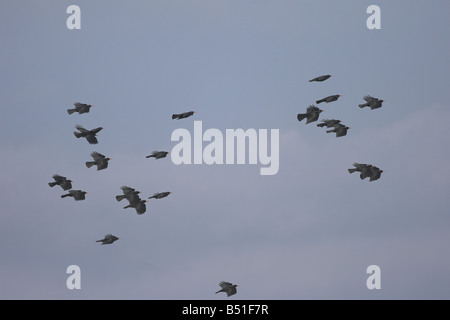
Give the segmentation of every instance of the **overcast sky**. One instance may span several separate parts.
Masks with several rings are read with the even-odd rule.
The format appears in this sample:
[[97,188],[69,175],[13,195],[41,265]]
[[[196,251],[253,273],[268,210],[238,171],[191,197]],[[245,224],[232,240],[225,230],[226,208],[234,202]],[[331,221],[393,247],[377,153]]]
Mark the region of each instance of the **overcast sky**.
[[[0,1],[0,299],[225,299],[225,294],[214,294],[222,280],[239,284],[237,295],[228,299],[450,299],[450,125],[450,111],[448,107],[450,5],[448,1],[210,1]],[[181,127],[193,132],[194,120],[202,120],[203,129],[279,129],[280,165],[277,175],[260,176],[260,165],[174,165],[169,157],[158,160],[144,158],[154,150],[172,150],[171,133]],[[351,127],[347,136],[338,138],[312,123],[297,122],[296,115],[321,98],[334,94],[342,94],[337,102],[318,105],[325,110],[320,119],[336,118]],[[122,185],[134,186],[144,198],[161,191],[173,191],[166,199],[150,200],[143,216],[114,200]],[[74,189],[87,190],[86,200],[61,199],[62,188],[47,186],[56,172],[73,180]],[[385,170],[379,180],[370,182],[347,172],[354,162],[371,163]],[[77,123],[89,129],[102,126],[98,146],[73,136]],[[108,169],[100,171],[85,167],[93,150],[112,158]],[[74,3],[81,7],[81,30],[68,30],[66,8]],[[368,30],[366,7],[376,3],[381,9],[381,30]],[[66,285],[68,265],[78,265],[81,270],[81,290],[69,290]],[[381,270],[381,290],[368,290],[366,267],[377,264]],[[357,108],[366,93],[385,100],[382,109]],[[95,105],[88,114],[67,114],[66,110],[78,101]],[[110,232],[121,239],[105,247],[95,242]],[[195,109],[195,116],[177,121],[170,115]],[[325,82],[307,82],[313,77],[329,73],[333,76]]]

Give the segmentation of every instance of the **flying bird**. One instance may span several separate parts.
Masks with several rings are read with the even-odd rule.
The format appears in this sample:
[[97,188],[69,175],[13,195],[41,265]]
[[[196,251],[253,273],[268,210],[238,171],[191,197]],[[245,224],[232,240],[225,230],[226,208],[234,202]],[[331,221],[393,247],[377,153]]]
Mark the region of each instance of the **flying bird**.
[[96,137],[97,133],[103,129],[104,128],[100,127],[90,130],[85,129],[83,126],[79,125],[78,125],[74,127],[80,131],[81,132],[74,132],[74,134],[77,138],[84,137],[85,137],[87,141],[91,144],[97,144],[98,142],[97,138]]
[[316,125],[319,127],[323,127],[326,126],[327,128],[334,127],[335,127],[341,123],[341,120],[329,119],[320,120],[323,122]]
[[379,179],[383,170],[382,170],[375,166],[370,164],[360,164],[355,162],[353,165],[355,168],[348,169],[349,173],[358,172],[360,172],[360,179],[363,180],[368,177],[370,181],[374,181]]
[[369,95],[366,95],[362,98],[367,102],[363,104],[359,104],[359,107],[362,108],[366,107],[370,107],[371,110],[381,108],[384,101],[377,98],[375,98]]
[[91,156],[94,160],[95,161],[89,161],[85,163],[88,168],[93,167],[91,166],[95,165],[97,166],[97,170],[102,170],[107,168],[108,166],[108,161],[112,159],[110,158],[106,158],[104,155],[97,152],[93,152],[92,151]]
[[67,109],[67,111],[69,115],[75,112],[77,112],[80,114],[87,113],[89,112],[91,107],[93,107],[93,105],[84,104],[84,103],[77,102],[75,103],[74,104],[75,108],[71,109]]
[[219,284],[219,285],[221,288],[221,289],[214,293],[224,292],[227,294],[227,298],[228,297],[237,293],[237,289],[236,289],[238,285],[237,284],[233,284],[229,282],[223,281],[222,280]]
[[72,189],[72,180],[69,180],[65,177],[61,176],[57,174],[55,174],[54,173],[53,178],[56,181],[54,182],[50,182],[47,184],[51,187],[55,187],[53,186],[57,185],[61,186],[63,190],[67,190]]
[[139,196],[140,192],[141,191],[137,191],[133,188],[131,188],[127,186],[122,186],[121,188],[123,192],[123,195],[117,195],[116,198],[117,201],[120,201],[126,198],[130,203],[130,204],[133,203],[137,202],[141,200]]
[[173,192],[159,192],[161,193],[156,193],[149,197],[148,199],[154,198],[157,199],[161,199],[168,196],[168,195],[172,193]]
[[306,124],[310,123],[311,122],[317,121],[319,117],[319,114],[324,111],[322,110],[317,107],[313,105],[310,105],[307,109],[306,113],[296,115],[299,122],[306,118],[307,119]]
[[146,156],[146,158],[149,158],[154,157],[155,159],[159,159],[164,158],[170,153],[166,151],[153,151],[151,155]]
[[191,116],[196,112],[192,111],[188,111],[190,112],[187,112],[179,114],[174,114],[172,115],[172,119],[183,119]]
[[311,82],[315,82],[313,81],[320,82],[324,81],[331,77],[331,75],[330,75],[324,75],[317,77],[310,80],[308,81]]
[[95,242],[102,242],[102,245],[109,244],[111,244],[117,240],[119,240],[119,238],[111,234],[106,234],[108,235],[105,235],[104,239],[98,240]]
[[341,137],[346,135],[348,130],[351,128],[342,124],[339,124],[335,126],[334,129],[328,130],[325,132],[330,133],[334,132],[336,133],[336,137]]
[[146,211],[146,204],[147,200],[144,200],[140,199],[139,201],[135,202],[130,202],[130,204],[124,207],[124,209],[129,208],[135,208],[137,214],[141,215],[145,213]]
[[328,96],[322,99],[316,101],[317,104],[319,104],[323,102],[329,103],[330,102],[337,101],[338,99],[341,95],[337,94],[339,95],[334,95]]
[[85,200],[85,194],[87,194],[87,192],[80,190],[69,190],[68,192],[70,193],[61,195],[61,198],[64,198],[69,196],[74,198],[75,201],[84,200]]

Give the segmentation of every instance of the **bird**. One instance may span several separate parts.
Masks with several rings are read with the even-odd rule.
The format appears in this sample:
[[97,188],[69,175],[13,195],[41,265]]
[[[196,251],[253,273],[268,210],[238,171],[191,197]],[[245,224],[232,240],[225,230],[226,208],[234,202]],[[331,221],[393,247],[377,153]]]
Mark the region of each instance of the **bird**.
[[133,188],[131,188],[127,186],[122,186],[121,188],[123,192],[123,195],[117,195],[116,198],[117,201],[120,201],[126,198],[130,203],[136,202],[140,201],[140,197],[138,196],[140,193],[140,191],[137,191]]
[[108,166],[108,161],[112,159],[111,158],[107,158],[102,154],[95,151],[91,153],[91,157],[95,160],[93,161],[89,161],[85,163],[88,168],[92,167],[93,165],[97,165],[97,170],[102,170],[107,168]]
[[53,178],[55,181],[56,182],[50,182],[47,184],[51,187],[54,187],[55,185],[59,185],[61,186],[63,190],[67,190],[72,189],[72,183],[73,181],[66,178],[57,174],[55,174],[54,173]]
[[348,169],[349,173],[352,173],[357,171],[360,172],[360,179],[363,180],[368,177],[370,181],[374,181],[379,179],[383,170],[382,170],[375,166],[371,164],[360,164],[355,162],[353,165],[355,168]]
[[165,158],[169,152],[165,151],[153,151],[151,155],[146,156],[146,158],[155,157],[153,158],[158,159]]
[[371,110],[381,108],[384,101],[377,98],[375,98],[369,95],[366,95],[362,98],[367,102],[363,104],[359,104],[359,107],[362,108],[366,107],[370,107]]
[[310,80],[308,81],[311,82],[315,82],[313,81],[320,82],[324,81],[331,77],[331,75],[330,75],[324,75],[317,77]]
[[102,244],[100,245],[111,244],[117,240],[119,240],[119,238],[111,234],[106,234],[104,238],[105,239],[98,240],[95,242],[102,242]]
[[76,125],[75,128],[79,130],[81,132],[74,132],[74,134],[77,138],[84,137],[85,137],[87,141],[91,144],[97,144],[98,142],[97,138],[96,137],[97,133],[103,129],[104,128],[100,127],[90,130],[85,129],[84,127],[80,125]]
[[236,289],[238,285],[237,284],[233,284],[229,282],[223,281],[222,280],[219,284],[219,285],[221,288],[221,289],[214,293],[224,292],[227,294],[227,298],[228,297],[237,293],[237,289]]
[[337,101],[338,99],[341,95],[337,94],[339,95],[334,95],[328,96],[322,99],[316,101],[316,104],[319,104],[323,102],[329,103],[330,102]]
[[67,109],[67,111],[69,115],[75,112],[77,112],[80,114],[87,113],[89,112],[91,107],[93,107],[93,105],[84,104],[84,103],[77,102],[75,103],[74,104],[75,108],[71,109]]
[[152,197],[151,195],[148,199],[154,198],[156,199],[160,199],[166,197],[173,192],[161,192],[159,193],[154,193]]
[[147,200],[144,200],[140,199],[139,201],[135,202],[130,202],[130,204],[124,207],[124,209],[129,208],[135,208],[137,214],[141,215],[145,213],[146,211],[146,204]]
[[341,137],[346,135],[348,130],[351,128],[342,124],[339,124],[335,126],[334,129],[328,130],[325,132],[329,133],[334,132],[336,133],[336,137]]
[[341,120],[329,119],[320,120],[323,122],[316,125],[319,127],[323,127],[326,126],[328,128],[332,127],[336,127],[337,125],[341,123]]
[[70,193],[61,195],[61,198],[64,198],[69,196],[74,198],[75,201],[84,200],[85,200],[85,194],[87,194],[87,192],[80,190],[69,190],[68,192]]
[[172,119],[177,119],[177,120],[186,118],[191,116],[196,112],[192,111],[188,111],[190,112],[187,112],[179,114],[174,114],[172,115]]
[[299,122],[306,118],[307,119],[306,124],[312,122],[317,121],[319,117],[319,114],[324,111],[322,110],[317,107],[313,105],[310,105],[307,109],[306,113],[296,115]]

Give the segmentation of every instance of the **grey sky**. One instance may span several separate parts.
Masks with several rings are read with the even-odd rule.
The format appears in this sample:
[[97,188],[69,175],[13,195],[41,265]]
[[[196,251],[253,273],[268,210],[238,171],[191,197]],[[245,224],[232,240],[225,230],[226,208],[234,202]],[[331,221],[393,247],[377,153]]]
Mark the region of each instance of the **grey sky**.
[[[224,295],[214,295],[221,280],[239,283],[237,299],[450,299],[450,218],[449,214],[450,166],[450,111],[448,107],[449,64],[449,2],[439,1],[172,1],[0,1],[0,299],[224,299]],[[169,158],[158,160],[144,158],[153,150],[170,150],[177,143],[169,141],[172,131],[180,127],[193,131],[193,120],[202,120],[204,129],[280,129],[280,170],[276,176],[259,176],[260,165],[174,165]],[[351,127],[346,137],[337,138],[312,124],[299,123],[295,115],[317,100],[331,94],[341,94],[339,101],[327,104],[321,118],[338,118]],[[123,184],[135,187],[147,197],[155,192],[173,191],[167,199],[150,200],[146,214],[139,216],[114,199]],[[59,198],[63,189],[47,187],[54,172],[72,179],[74,188],[88,191],[85,202]],[[376,164],[385,171],[379,181],[370,182],[346,171],[355,162]],[[98,146],[72,136],[76,123],[91,129],[102,125]],[[113,158],[108,169],[99,172],[84,167],[94,150]],[[65,269],[72,264],[81,266],[81,290],[67,290]],[[365,269],[372,264],[381,266],[381,290],[367,290]],[[366,29],[366,8],[373,3],[381,7],[381,30]],[[81,7],[81,30],[66,29],[66,8],[74,3]],[[382,109],[370,110],[356,107],[367,93],[386,100]],[[66,109],[77,101],[96,105],[89,114],[67,114]],[[108,247],[95,242],[109,232],[121,239]],[[171,120],[172,113],[196,110],[194,117],[178,121]],[[322,74],[334,75],[323,83],[308,83],[309,79]]]

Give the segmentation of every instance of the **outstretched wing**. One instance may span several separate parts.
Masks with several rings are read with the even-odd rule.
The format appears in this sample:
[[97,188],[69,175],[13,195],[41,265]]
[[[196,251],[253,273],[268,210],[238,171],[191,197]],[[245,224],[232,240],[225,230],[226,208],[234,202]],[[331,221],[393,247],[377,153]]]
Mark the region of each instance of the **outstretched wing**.
[[229,282],[223,281],[222,280],[219,284],[219,286],[223,289],[225,289],[233,285]]
[[135,191],[135,189],[133,188],[131,188],[127,186],[122,186],[121,188],[124,194],[127,194]]
[[91,134],[87,134],[89,135],[86,135],[86,140],[91,144],[98,144],[98,141],[95,135]]
[[100,153],[99,153],[95,151],[91,153],[91,157],[95,160],[103,159],[106,157]]
[[318,112],[320,110],[317,106],[311,105],[307,108],[307,113],[311,113]]
[[85,133],[89,133],[89,130],[85,129],[83,126],[78,124],[79,125],[77,125],[74,127],[80,131],[80,132]]
[[378,99],[373,97],[369,95],[365,95],[363,98],[365,101],[369,103],[378,101]]

